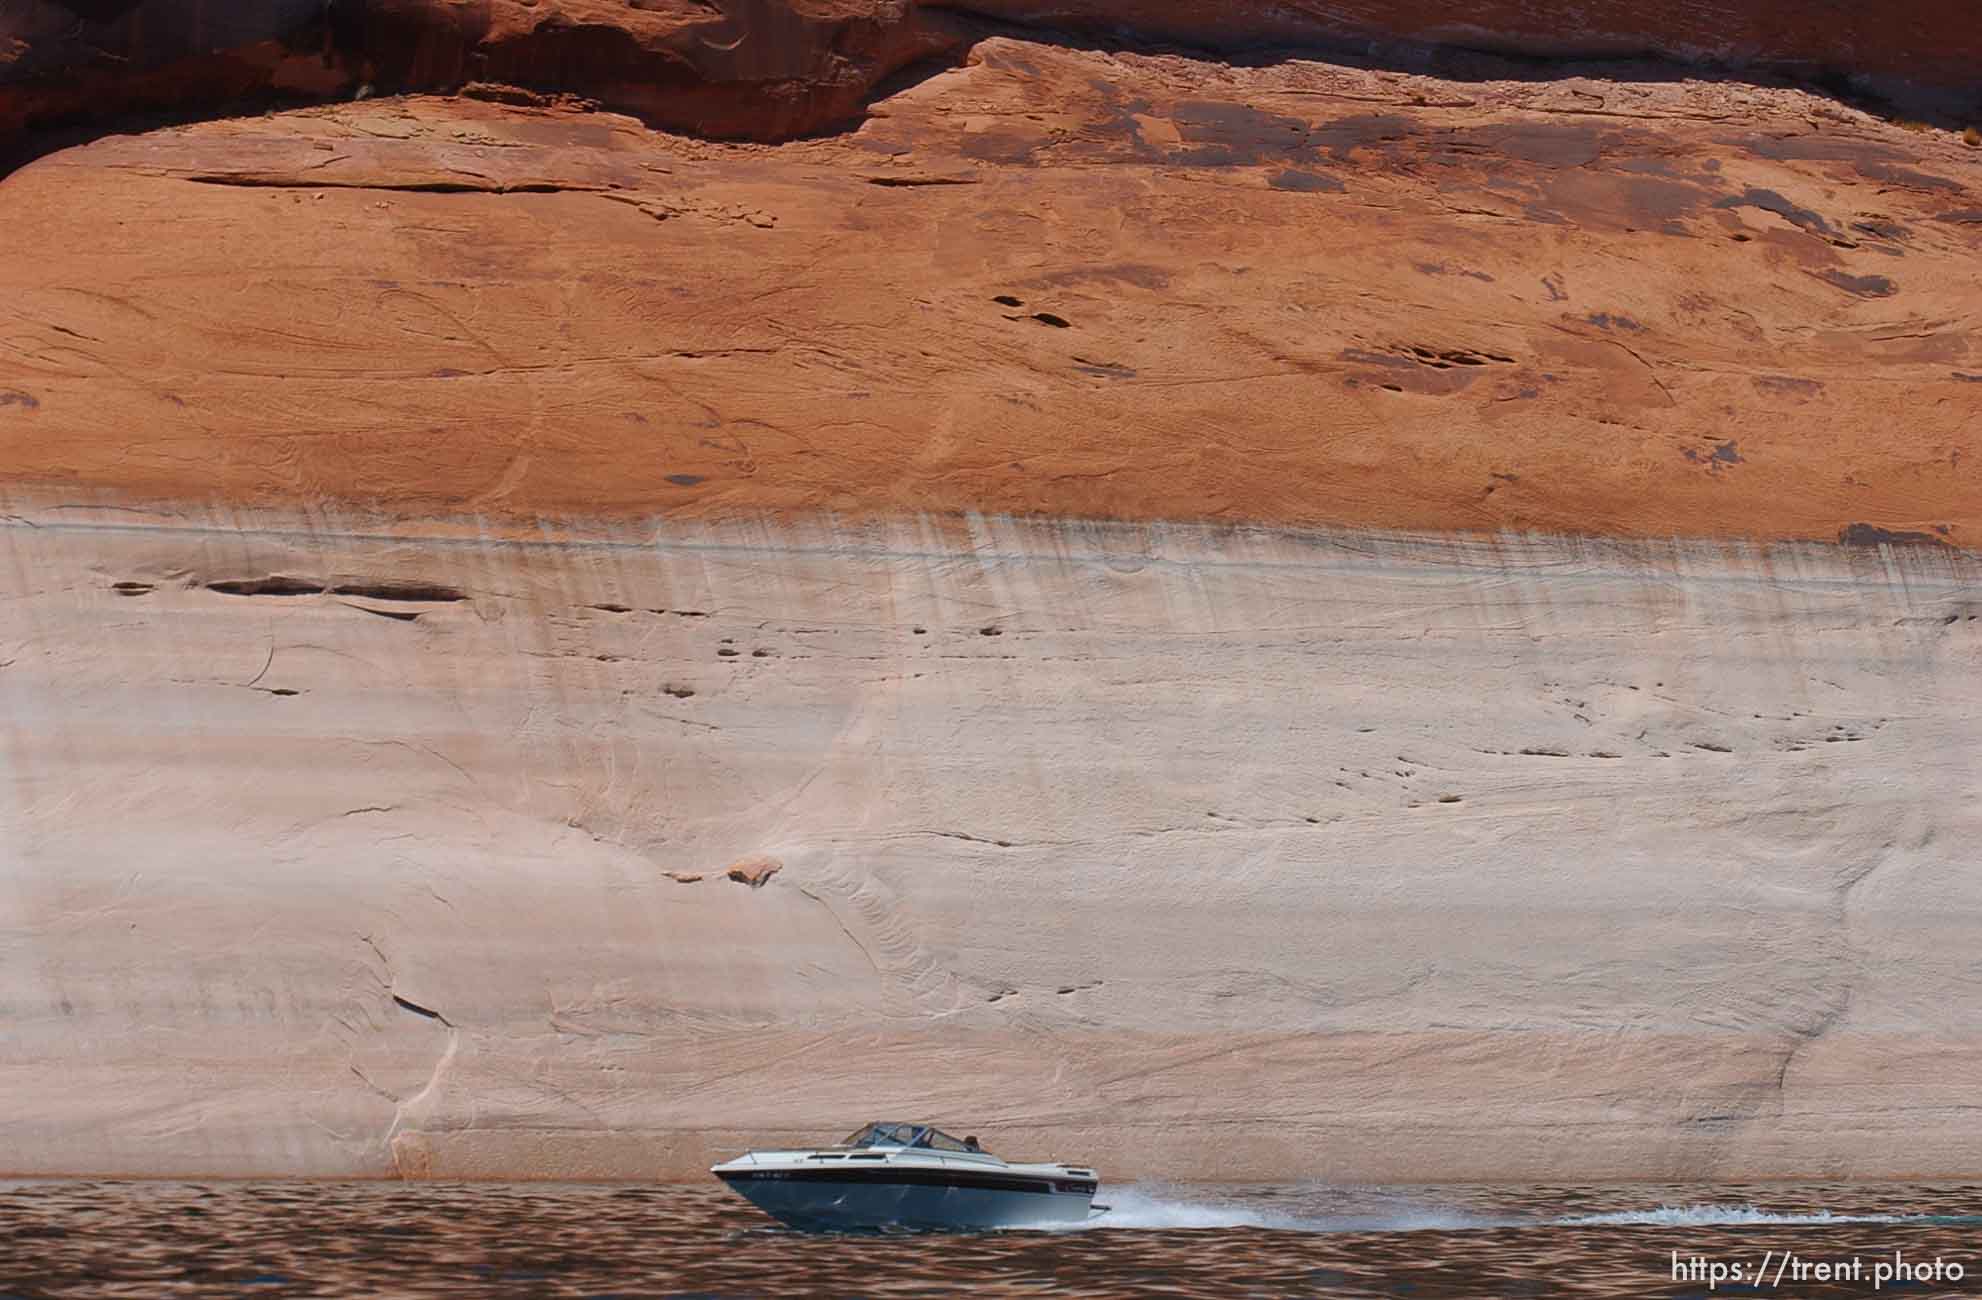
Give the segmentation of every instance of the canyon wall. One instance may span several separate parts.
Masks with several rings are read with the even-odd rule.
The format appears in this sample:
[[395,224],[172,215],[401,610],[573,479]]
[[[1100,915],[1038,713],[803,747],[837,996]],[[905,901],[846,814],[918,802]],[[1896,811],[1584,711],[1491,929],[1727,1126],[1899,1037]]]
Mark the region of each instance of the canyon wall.
[[1982,289],[1982,154],[1948,132],[1912,133],[1804,94],[1699,83],[1458,83],[1300,62],[1244,71],[1188,59],[1079,52],[997,38],[960,67],[889,99],[856,133],[777,147],[721,145],[651,132],[629,117],[434,98],[360,103],[108,138],[30,164],[0,187],[0,220],[18,239],[3,268],[11,314],[0,340],[0,457],[10,481],[164,502],[205,499],[275,507],[321,498],[416,514],[749,516],[761,512],[986,513],[1388,527],[1836,539],[1853,528],[1963,546],[1982,533],[1982,499],[1973,488],[1982,383],[1972,321]]
[[995,1149],[1096,1160],[1110,1177],[1400,1179],[1971,1175],[1977,1170],[1977,678],[1982,157],[1951,132],[1907,129],[1801,91],[1700,80],[1459,80],[1287,58],[1246,66],[1005,36],[871,105],[855,130],[773,146],[694,140],[574,103],[390,97],[112,136],[43,157],[0,182],[0,1077],[8,1173],[683,1177],[746,1144],[829,1138],[888,1111],[979,1131]]
[[1113,1177],[1430,1178],[1954,1174],[1982,1165],[1973,1087],[1982,1040],[1976,938],[1982,587],[1972,559],[1927,549],[1602,542],[983,520],[643,527],[581,537],[428,536],[362,519],[47,510],[10,521],[0,695],[10,1169],[16,1172],[568,1176],[680,1174],[753,1142],[830,1139],[870,1114],[924,1114],[994,1136],[997,1148],[1095,1160]]

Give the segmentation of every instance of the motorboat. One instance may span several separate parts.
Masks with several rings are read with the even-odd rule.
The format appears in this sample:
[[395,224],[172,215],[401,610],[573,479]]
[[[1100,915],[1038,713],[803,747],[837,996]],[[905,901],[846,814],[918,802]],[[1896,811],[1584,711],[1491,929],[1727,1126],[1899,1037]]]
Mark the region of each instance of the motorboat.
[[960,1140],[931,1126],[904,1122],[869,1123],[839,1143],[828,1148],[752,1151],[710,1169],[731,1189],[780,1222],[808,1231],[934,1230],[947,1231],[1040,1227],[1083,1222],[1108,1208],[1093,1206],[1098,1180],[1094,1170],[1060,1163],[1012,1163],[983,1150],[974,1136]]

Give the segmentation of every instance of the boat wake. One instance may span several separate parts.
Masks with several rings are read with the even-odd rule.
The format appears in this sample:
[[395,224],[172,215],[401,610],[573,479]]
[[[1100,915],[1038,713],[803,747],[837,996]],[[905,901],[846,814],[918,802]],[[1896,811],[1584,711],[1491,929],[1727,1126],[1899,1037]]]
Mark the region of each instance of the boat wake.
[[1746,1205],[1697,1204],[1688,1206],[1661,1206],[1655,1209],[1622,1211],[1565,1217],[1550,1221],[1559,1226],[1730,1226],[1755,1225],[1822,1226],[1860,1224],[1884,1224],[1959,1221],[1918,1214],[1839,1214],[1822,1210],[1807,1212],[1773,1212]]
[[1070,1229],[1186,1230],[1252,1228],[1296,1232],[1378,1232],[1495,1227],[1510,1220],[1484,1217],[1451,1207],[1437,1206],[1401,1196],[1365,1193],[1353,1199],[1360,1203],[1304,1205],[1294,1209],[1195,1188],[1180,1188],[1157,1184],[1138,1184],[1127,1186],[1104,1186],[1098,1198],[1112,1209]]
[[1112,1208],[1071,1229],[1106,1228],[1164,1230],[1283,1227],[1288,1225],[1278,1221],[1279,1217],[1241,1208],[1237,1204],[1205,1199],[1185,1199],[1136,1186],[1127,1187],[1105,1187],[1100,1198]]
[[1642,1226],[1667,1228],[1764,1225],[1817,1227],[1874,1224],[1936,1225],[1982,1223],[1982,1217],[1902,1213],[1840,1213],[1827,1210],[1797,1211],[1766,1210],[1750,1204],[1687,1204],[1570,1215],[1440,1204],[1417,1192],[1376,1188],[1307,1187],[1294,1196],[1256,1197],[1204,1188],[1143,1183],[1103,1187],[1097,1200],[1113,1207],[1108,1212],[1062,1230],[1133,1230],[1156,1231],[1242,1229],[1320,1233],[1376,1233],[1508,1228]]

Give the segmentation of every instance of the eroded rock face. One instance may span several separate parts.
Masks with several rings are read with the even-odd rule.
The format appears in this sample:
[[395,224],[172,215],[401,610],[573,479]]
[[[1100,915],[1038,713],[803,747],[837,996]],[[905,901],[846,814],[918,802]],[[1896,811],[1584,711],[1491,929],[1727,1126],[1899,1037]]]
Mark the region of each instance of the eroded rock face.
[[1421,68],[1434,56],[1463,67],[1484,53],[1556,60],[1654,57],[1721,69],[1776,71],[1959,108],[1974,106],[1973,70],[1982,54],[1971,12],[1957,0],[1918,0],[1900,7],[1731,0],[1649,5],[1620,0],[1508,0],[1460,7],[1446,0],[1191,4],[1168,0],[976,0],[916,4],[914,0],[666,0],[634,5],[608,0],[331,0],[290,0],[252,5],[235,0],[21,0],[0,16],[0,135],[32,124],[150,109],[200,112],[254,94],[340,95],[366,85],[389,91],[451,90],[481,80],[590,96],[651,121],[709,136],[781,140],[843,123],[888,76],[928,56],[955,56],[987,20],[1181,42],[1206,50],[1247,51],[1267,46],[1314,45]]
[[814,1141],[880,1110],[972,1116],[1013,1146],[1076,1151],[1119,1176],[1399,1179],[1969,1174],[1982,1159],[1964,1089],[1982,1055],[1974,963],[1977,690],[1982,362],[1967,328],[1982,286],[1977,153],[1796,92],[1699,83],[1456,81],[1289,61],[1256,68],[1002,39],[878,104],[856,132],[773,147],[697,142],[564,101],[392,98],[113,138],[47,157],[0,181],[0,845],[6,1172],[653,1177],[777,1135]]
[[438,99],[387,100],[107,139],[44,159],[0,184],[14,322],[0,341],[0,464],[11,481],[159,502],[195,497],[278,506],[302,496],[420,515],[724,517],[786,511],[994,513],[1405,527],[1971,544],[1982,531],[1974,474],[1982,415],[1982,355],[1965,325],[1980,285],[1982,155],[1946,132],[1909,132],[1801,93],[1703,84],[1458,83],[1297,62],[1246,71],[1188,59],[1078,52],[1002,39],[980,45],[971,63],[889,99],[852,135],[769,148],[713,145],[655,133],[622,116]]
[[[1982,1059],[1976,735],[1982,724],[1982,577],[1972,556],[1919,548],[1454,538],[997,520],[629,527],[505,540],[494,518],[449,532],[340,513],[49,509],[0,521],[0,948],[8,1173],[690,1178],[741,1148],[827,1140],[871,1112],[959,1115],[1009,1149],[1095,1160],[1110,1178],[1399,1180],[1968,1175],[1982,1162],[1971,1102]],[[214,580],[312,566],[466,595],[388,620],[329,591],[229,595]],[[756,852],[784,863],[764,888],[663,874]]]

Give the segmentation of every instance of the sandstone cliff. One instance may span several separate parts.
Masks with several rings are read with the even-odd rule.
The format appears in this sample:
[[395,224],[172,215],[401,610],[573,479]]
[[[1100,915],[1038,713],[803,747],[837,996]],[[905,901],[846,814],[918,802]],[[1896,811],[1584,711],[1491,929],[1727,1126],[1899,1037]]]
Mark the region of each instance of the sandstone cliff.
[[[1005,35],[956,46],[959,65],[884,91],[844,133],[774,145],[711,143],[568,102],[396,97],[113,136],[41,158],[0,183],[0,992],[9,1008],[7,1172],[653,1176],[765,1138],[830,1136],[881,1110],[962,1118],[1006,1147],[1095,1159],[1111,1176],[1401,1178],[1971,1174],[1975,1169],[1977,779],[1979,252],[1978,152],[1801,91],[1717,81],[1453,79],[1287,57],[1248,65]],[[886,22],[824,9],[804,17],[838,36],[846,106],[865,102]],[[1659,41],[1754,47],[1753,6],[1678,8]],[[248,28],[201,48],[256,50],[316,77],[324,51]],[[720,76],[766,83],[815,84],[775,59]],[[711,73],[662,84],[630,53],[626,83],[707,92]],[[19,46],[4,85],[46,88]]]
[[0,187],[0,221],[15,234],[0,450],[11,479],[166,501],[192,494],[268,506],[323,497],[393,512],[492,512],[513,517],[954,511],[1431,528],[1836,539],[1855,526],[1962,544],[1982,533],[1974,476],[1982,374],[1971,331],[1982,282],[1982,155],[1946,132],[1912,133],[1798,92],[1580,81],[1472,86],[1295,61],[1250,71],[1177,58],[1079,52],[996,39],[960,68],[889,100],[854,134],[770,149],[656,135],[626,117],[431,99],[356,104],[105,139],[31,164]]
[[[7,525],[9,618],[0,647],[0,826],[7,836],[8,1164],[13,1171],[571,1176],[678,1174],[749,1142],[820,1137],[870,1111],[965,1116],[1009,1149],[1082,1155],[1117,1176],[1391,1179],[1956,1174],[1982,1162],[1972,1118],[1979,1047],[1974,938],[1982,590],[1973,560],[1937,550],[1284,534],[1177,526],[915,522],[853,527],[679,526],[520,541],[382,533],[365,518],[52,510]],[[782,865],[755,889],[723,869],[753,855]]]

